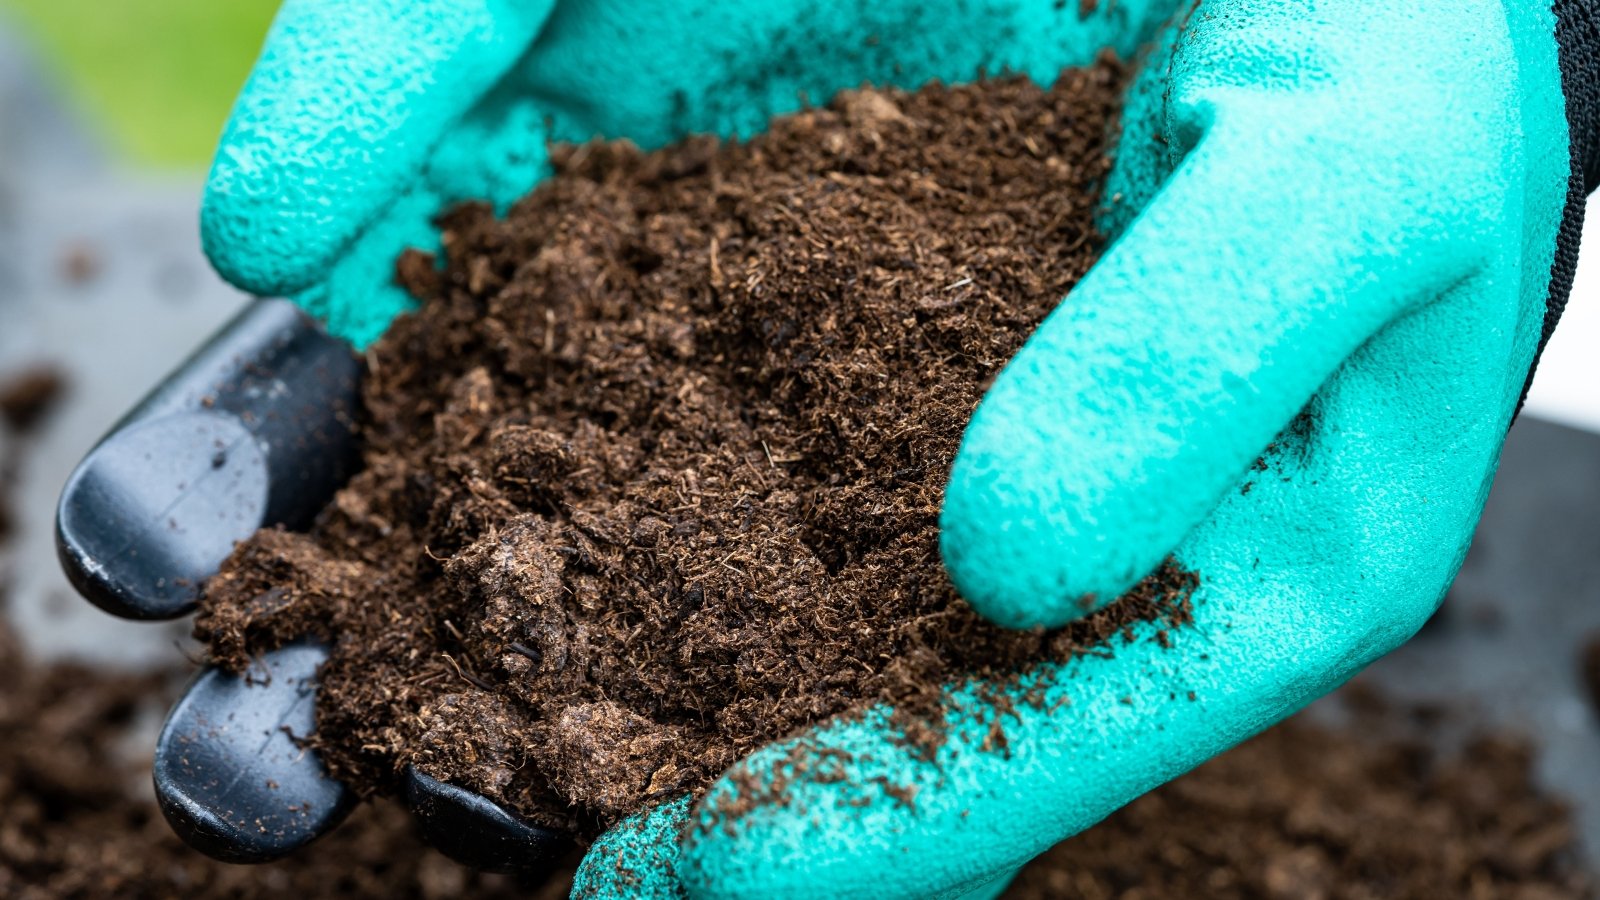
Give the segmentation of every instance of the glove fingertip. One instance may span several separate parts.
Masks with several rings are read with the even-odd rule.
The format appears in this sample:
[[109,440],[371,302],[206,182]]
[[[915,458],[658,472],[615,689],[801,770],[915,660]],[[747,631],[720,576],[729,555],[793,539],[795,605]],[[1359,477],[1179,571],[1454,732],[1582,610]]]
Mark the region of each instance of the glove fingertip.
[[1137,574],[1112,571],[1095,527],[1075,506],[1084,491],[1070,489],[1064,448],[1041,448],[1039,436],[1009,412],[1006,396],[992,396],[973,418],[951,472],[941,513],[941,551],[947,572],[959,592],[981,615],[1006,628],[1056,627],[1088,613],[1114,598]]
[[262,296],[289,296],[300,292],[324,278],[339,248],[347,241],[350,229],[337,227],[325,214],[313,216],[309,211],[317,206],[281,184],[288,178],[261,168],[251,172],[226,145],[218,153],[204,191],[200,214],[200,237],[203,251],[220,276],[238,288]]
[[680,836],[689,815],[691,798],[687,796],[630,817],[606,832],[590,848],[575,874],[571,897],[586,900],[608,900],[626,898],[645,900],[683,900],[683,888],[678,872]]

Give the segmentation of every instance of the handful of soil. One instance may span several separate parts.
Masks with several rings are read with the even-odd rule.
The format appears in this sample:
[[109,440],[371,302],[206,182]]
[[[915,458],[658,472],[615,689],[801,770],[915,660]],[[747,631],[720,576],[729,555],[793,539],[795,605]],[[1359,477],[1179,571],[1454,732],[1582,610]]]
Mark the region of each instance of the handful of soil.
[[614,142],[555,148],[555,174],[499,221],[483,206],[464,206],[443,217],[444,260],[413,252],[400,259],[397,277],[423,302],[369,351],[365,394],[365,467],[305,535],[267,530],[244,542],[206,589],[196,630],[220,664],[243,669],[251,654],[308,633],[331,639],[313,739],[333,773],[365,792],[387,791],[404,765],[487,795],[536,823],[588,836],[648,805],[702,790],[740,756],[811,723],[888,702],[910,741],[938,744],[945,686],[970,678],[1006,678],[1031,664],[1134,638],[1133,622],[1185,623],[1195,576],[1168,565],[1104,611],[1057,631],[1009,632],[984,623],[955,593],[941,570],[936,527],[943,487],[964,427],[991,378],[1094,262],[1103,245],[1093,220],[1124,74],[1111,62],[1065,72],[1050,90],[1015,78],[956,88],[845,92],[827,107],[776,120],[767,134],[740,145],[699,138],[649,155]]

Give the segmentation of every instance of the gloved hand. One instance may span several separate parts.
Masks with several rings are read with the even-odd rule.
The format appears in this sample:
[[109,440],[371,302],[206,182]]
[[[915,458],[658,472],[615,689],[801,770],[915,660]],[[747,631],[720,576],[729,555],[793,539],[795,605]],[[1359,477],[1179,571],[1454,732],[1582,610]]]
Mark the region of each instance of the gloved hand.
[[[1001,712],[970,687],[938,758],[925,762],[891,738],[881,710],[859,722],[823,726],[744,761],[695,806],[681,800],[625,822],[592,848],[576,890],[590,896],[944,896],[993,894],[1020,863],[1135,797],[1300,708],[1412,634],[1434,609],[1460,562],[1533,360],[1569,289],[1585,187],[1600,181],[1596,96],[1600,11],[1587,0],[1322,0],[1104,0],[1090,13],[1058,0],[872,4],[678,3],[668,16],[618,0],[517,4],[510,0],[289,0],[222,142],[202,215],[207,249],[223,274],[254,291],[292,293],[358,344],[375,336],[404,301],[386,283],[399,246],[434,242],[424,221],[441,203],[476,195],[506,204],[544,173],[543,140],[625,135],[648,147],[694,130],[744,135],[769,117],[863,80],[909,85],[1012,68],[1044,80],[1107,45],[1125,53],[1157,33],[1157,49],[1130,96],[1105,222],[1118,241],[1003,373],[972,421],[946,495],[943,554],[956,585],[979,610],[1005,625],[1056,625],[1117,594],[1171,552],[1200,575],[1194,624],[1169,636],[1033,672],[1024,686],[1036,700]],[[846,778],[807,779],[805,761],[843,750]],[[999,715],[1007,752],[980,749]]]

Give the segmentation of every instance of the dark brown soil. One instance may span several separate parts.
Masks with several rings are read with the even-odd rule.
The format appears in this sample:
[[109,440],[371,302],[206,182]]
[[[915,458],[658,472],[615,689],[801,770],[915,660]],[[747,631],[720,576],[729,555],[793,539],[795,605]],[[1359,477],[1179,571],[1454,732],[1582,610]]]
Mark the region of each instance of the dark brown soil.
[[767,135],[740,146],[700,139],[650,155],[617,143],[558,148],[556,175],[501,220],[473,205],[445,217],[443,271],[421,253],[401,259],[398,276],[423,302],[368,353],[365,469],[324,513],[311,536],[267,530],[242,545],[208,587],[196,630],[222,665],[243,667],[250,654],[308,632],[337,641],[323,675],[316,743],[335,772],[367,792],[386,790],[405,764],[494,798],[539,823],[588,835],[651,803],[702,789],[739,757],[802,726],[886,700],[913,742],[937,744],[941,686],[968,676],[1004,677],[1035,660],[1066,657],[1127,636],[1135,620],[1183,625],[1195,577],[1168,565],[1107,610],[1057,632],[1009,632],[988,625],[957,597],[940,570],[936,525],[944,481],[965,424],[989,380],[1095,260],[1102,246],[1092,219],[1123,73],[1112,63],[1066,73],[1050,91],[1018,78],[916,93],[852,92],[823,108],[776,121]]
[[66,387],[65,377],[56,367],[45,365],[39,365],[0,379],[0,421],[18,431],[27,431],[39,423],[60,398]]
[[[1438,734],[1436,713],[1411,717],[1354,686],[1343,693],[1356,720],[1336,730],[1301,716],[1143,798],[1028,866],[1005,896],[1014,900],[1057,898],[1144,900],[1176,897],[1395,900],[1442,898],[1548,900],[1594,896],[1593,877],[1578,866],[1573,825],[1563,804],[1543,794],[1530,778],[1530,748],[1515,738],[1489,735],[1467,743],[1460,753],[1439,753],[1427,739]],[[541,887],[469,872],[419,844],[407,814],[386,800],[362,806],[339,831],[288,861],[260,867],[229,866],[185,848],[163,822],[152,797],[147,758],[152,727],[170,700],[182,673],[131,676],[31,663],[2,623],[0,626],[0,896],[17,900],[303,900],[322,897],[442,900],[457,898],[556,900],[570,890],[570,867]]]
[[1600,715],[1600,633],[1595,633],[1587,639],[1581,650],[1580,667],[1580,674],[1583,685],[1596,715]]
[[290,861],[257,867],[218,863],[184,846],[163,820],[154,799],[147,756],[154,731],[141,732],[132,726],[157,724],[179,681],[170,675],[118,676],[71,666],[37,666],[24,658],[10,632],[0,626],[0,812],[0,896],[16,900],[163,900],[178,897],[200,900],[301,899],[318,897],[401,898],[517,898],[566,896],[560,879],[539,893],[518,887],[505,878],[473,874],[421,845],[407,814],[394,804],[363,805],[341,829]]
[[1171,898],[1322,900],[1540,900],[1594,896],[1594,879],[1579,863],[1576,831],[1564,804],[1542,793],[1531,778],[1532,748],[1507,736],[1481,735],[1454,752],[1439,752],[1428,739],[1427,720],[1406,723],[1398,710],[1367,710],[1350,727],[1331,728],[1300,716],[1136,801],[1091,830],[1054,848],[1025,869],[1005,895],[1008,900],[1153,900]]
[[[1047,853],[1024,870],[1005,897],[1009,900],[1164,900],[1177,897],[1393,900],[1592,897],[1594,879],[1577,863],[1574,829],[1564,805],[1542,793],[1531,780],[1529,746],[1509,736],[1482,736],[1455,754],[1443,754],[1368,717],[1344,730],[1295,719],[1138,800],[1100,825]],[[570,890],[570,867],[541,887],[514,885],[508,878],[471,873],[419,844],[405,811],[386,800],[363,806],[338,831],[286,862],[257,867],[221,864],[184,847],[165,825],[153,801],[147,762],[148,741],[135,724],[160,715],[177,682],[175,675],[116,676],[69,666],[32,666],[0,628],[0,777],[0,896],[17,900],[280,900],[315,898],[554,900]]]

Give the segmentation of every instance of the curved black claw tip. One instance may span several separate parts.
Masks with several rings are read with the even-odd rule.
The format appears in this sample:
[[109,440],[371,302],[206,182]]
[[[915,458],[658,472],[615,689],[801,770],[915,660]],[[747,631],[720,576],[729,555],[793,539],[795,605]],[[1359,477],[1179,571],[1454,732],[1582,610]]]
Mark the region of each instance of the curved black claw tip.
[[333,338],[286,300],[256,300],[146,397],[82,461],[66,483],[57,511],[57,547],[64,569],[77,590],[104,610],[129,619],[174,618],[192,610],[200,582],[214,573],[236,543],[264,525],[282,524],[292,528],[307,524],[353,471],[358,447],[353,426],[361,366],[347,345]]
[[156,793],[162,810],[172,827],[189,845],[219,860],[242,863],[265,862],[280,858],[329,831],[345,817],[356,799],[352,792],[326,774],[318,755],[295,744],[295,738],[310,733],[314,724],[316,671],[328,652],[318,644],[293,644],[266,655],[247,675],[237,676],[214,669],[203,670],[168,716],[157,744],[154,772]]
[[457,862],[485,871],[542,874],[555,865],[573,844],[566,835],[525,823],[485,797],[468,790],[439,781],[409,766],[404,773],[405,796],[427,842]]

